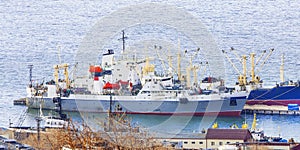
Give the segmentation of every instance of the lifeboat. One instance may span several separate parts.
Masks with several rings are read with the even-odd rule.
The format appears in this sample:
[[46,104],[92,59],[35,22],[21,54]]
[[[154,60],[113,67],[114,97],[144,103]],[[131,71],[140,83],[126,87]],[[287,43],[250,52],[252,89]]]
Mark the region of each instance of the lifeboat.
[[103,76],[104,74],[104,73],[103,69],[99,66],[95,66],[91,65],[89,69],[89,72],[94,73],[95,78],[96,77]]
[[99,66],[93,66],[91,65],[89,69],[89,72],[99,73],[103,71],[101,67]]
[[119,80],[117,83],[121,84],[121,86],[126,86],[130,83],[127,81],[125,81]]
[[112,83],[107,82],[103,87],[103,89],[119,89],[120,87],[121,86],[117,83],[112,84]]

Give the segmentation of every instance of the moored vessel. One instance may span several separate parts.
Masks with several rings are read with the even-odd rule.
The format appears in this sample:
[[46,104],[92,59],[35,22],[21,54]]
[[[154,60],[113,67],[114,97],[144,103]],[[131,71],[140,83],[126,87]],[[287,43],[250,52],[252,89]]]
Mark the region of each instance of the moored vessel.
[[[251,72],[250,76],[251,80],[247,82],[247,72],[246,61],[248,56],[244,55],[243,54],[241,62],[243,67],[243,72],[239,71],[235,65],[228,56],[227,52],[223,51],[223,52],[238,74],[240,74],[238,79],[237,86],[236,90],[241,90],[249,92],[246,103],[248,105],[270,105],[289,106],[289,111],[291,107],[291,109],[295,110],[299,110],[298,106],[300,105],[300,88],[299,86],[300,82],[286,81],[284,79],[284,55],[282,55],[282,62],[280,68],[280,73],[281,83],[279,84],[276,83],[276,86],[270,87],[263,86],[263,82],[257,74],[259,73],[262,67],[265,63],[274,50],[275,49],[271,49],[268,55],[263,59],[264,54],[265,55],[266,51],[265,50],[255,63],[255,53],[250,53]],[[260,60],[264,61],[259,65]],[[235,50],[231,47],[231,51]]]
[[294,83],[292,82],[284,82],[279,85],[277,85],[272,88],[261,88],[253,90],[249,93],[249,95],[247,99],[247,104],[250,105],[260,104],[261,105],[280,105],[287,106],[290,104],[297,104],[299,107],[300,103],[300,92],[299,81]]
[[[280,68],[280,74],[281,82],[272,87],[265,88],[263,87],[255,89],[250,92],[246,103],[249,105],[274,105],[289,106],[288,110],[299,110],[300,100],[300,81],[295,82],[291,81],[285,81],[284,76],[284,55],[282,55],[282,62]],[[295,106],[295,108],[291,108]]]
[[[186,74],[182,74],[180,70],[180,59],[181,53],[178,51],[178,69],[174,69],[169,61],[169,67],[165,73],[157,73],[155,69],[155,65],[150,63],[155,59],[148,56],[144,56],[138,59],[135,55],[131,56],[122,56],[117,58],[113,50],[109,49],[103,53],[102,58],[101,65],[90,65],[87,76],[77,78],[73,80],[69,80],[68,64],[60,64],[54,66],[54,80],[48,82],[37,86],[30,85],[27,89],[27,105],[31,108],[38,108],[41,102],[43,109],[60,109],[64,111],[103,112],[110,112],[134,114],[180,115],[210,115],[239,116],[243,108],[246,101],[247,92],[243,91],[233,92],[225,87],[223,80],[215,78],[209,76],[199,82],[197,79],[197,66],[192,65],[192,56],[186,70]],[[58,69],[63,69],[65,78],[62,80],[58,79]],[[193,71],[194,74],[192,82],[190,73]],[[201,49],[197,49],[197,53]]]

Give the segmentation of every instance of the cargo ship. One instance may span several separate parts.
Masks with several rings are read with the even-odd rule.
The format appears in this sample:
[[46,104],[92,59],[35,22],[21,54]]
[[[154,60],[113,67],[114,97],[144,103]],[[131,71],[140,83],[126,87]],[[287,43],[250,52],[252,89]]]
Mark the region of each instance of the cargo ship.
[[254,105],[258,104],[263,105],[282,105],[287,106],[290,104],[295,104],[300,105],[300,88],[299,84],[300,82],[294,82],[290,81],[288,82],[284,82],[275,86],[276,87],[270,88],[261,88],[255,89],[250,92],[246,103],[249,105]]
[[[280,77],[281,83],[276,85],[272,87],[267,87],[263,86],[263,82],[260,77],[256,75],[260,70],[274,50],[275,49],[271,49],[269,54],[265,58],[261,65],[258,65],[260,60],[262,60],[263,56],[265,55],[266,51],[262,54],[255,63],[255,53],[250,53],[251,73],[251,81],[247,81],[247,72],[246,61],[248,56],[244,55],[242,57],[243,72],[240,72],[231,60],[225,51],[222,51],[236,70],[239,75],[240,73],[237,84],[240,88],[236,88],[237,90],[241,90],[249,92],[246,103],[248,105],[277,105],[288,106],[292,108],[293,107],[297,107],[297,110],[299,110],[298,106],[300,105],[300,81],[295,82],[291,81],[285,81],[284,76],[284,55],[282,55],[280,70]],[[235,50],[232,47],[231,50]]]
[[[174,69],[171,62],[165,74],[158,74],[155,69],[155,65],[150,63],[155,59],[148,56],[138,58],[124,56],[116,57],[114,51],[110,49],[103,53],[102,58],[101,65],[92,65],[87,69],[88,75],[83,77],[76,77],[76,79],[70,80],[68,70],[68,64],[60,64],[54,66],[54,80],[35,86],[31,83],[27,88],[27,106],[30,108],[38,108],[42,102],[42,109],[48,109],[68,111],[91,112],[109,112],[133,114],[175,115],[208,115],[231,116],[239,116],[245,104],[246,100],[247,92],[243,91],[237,92],[233,92],[227,89],[224,85],[224,81],[213,77],[207,77],[199,82],[197,79],[196,67],[189,63],[185,76],[181,72],[180,65],[180,50],[178,50],[178,69]],[[64,73],[65,79],[58,79],[59,75],[59,69],[63,69]],[[191,80],[190,73],[194,71],[193,81]]]
[[266,88],[262,87],[257,88],[250,91],[246,104],[251,105],[275,105],[288,106],[289,111],[290,110],[299,110],[300,100],[300,87],[299,85],[300,81],[295,82],[291,81],[285,81],[284,76],[284,55],[282,55],[280,70],[280,78],[281,82],[273,87]]

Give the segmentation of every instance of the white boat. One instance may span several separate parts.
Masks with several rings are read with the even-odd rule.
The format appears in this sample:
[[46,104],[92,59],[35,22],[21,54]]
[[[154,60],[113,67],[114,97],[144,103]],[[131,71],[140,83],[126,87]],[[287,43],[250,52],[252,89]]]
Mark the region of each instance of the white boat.
[[61,128],[66,127],[68,123],[66,123],[68,122],[58,117],[50,116],[45,116],[44,118],[43,116],[44,126],[46,128]]

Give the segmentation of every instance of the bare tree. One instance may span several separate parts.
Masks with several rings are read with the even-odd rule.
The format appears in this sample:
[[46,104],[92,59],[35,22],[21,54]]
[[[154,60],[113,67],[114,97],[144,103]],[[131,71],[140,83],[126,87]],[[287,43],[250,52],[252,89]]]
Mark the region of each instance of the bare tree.
[[92,129],[84,123],[80,125],[75,125],[71,119],[68,124],[65,128],[59,129],[49,129],[45,132],[41,132],[40,138],[39,142],[36,135],[31,135],[26,139],[21,142],[32,146],[37,149],[45,149],[54,150],[61,149],[65,147],[72,149],[111,149],[126,150],[133,149],[131,150],[146,149],[169,149],[162,146],[160,142],[156,141],[146,130],[138,127],[131,127],[131,121],[123,114],[112,114],[106,121],[102,123],[104,130],[98,131],[92,131]]

